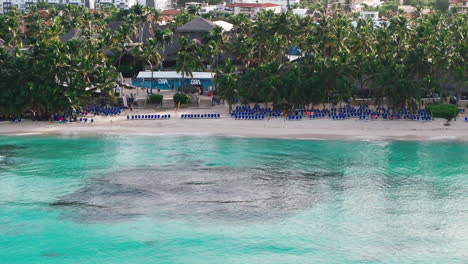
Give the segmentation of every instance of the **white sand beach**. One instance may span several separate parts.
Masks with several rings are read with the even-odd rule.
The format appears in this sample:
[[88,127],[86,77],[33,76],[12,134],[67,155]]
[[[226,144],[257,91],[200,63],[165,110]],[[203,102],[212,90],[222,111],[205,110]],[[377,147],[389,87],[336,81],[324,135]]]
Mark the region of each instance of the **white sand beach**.
[[[75,136],[98,135],[179,135],[214,136],[272,138],[299,139],[333,139],[356,140],[445,140],[468,141],[468,122],[463,121],[464,116],[459,117],[456,121],[452,121],[450,126],[444,126],[445,120],[440,118],[430,122],[414,121],[365,121],[353,119],[341,120],[320,119],[316,120],[304,119],[300,121],[289,121],[282,118],[273,118],[269,120],[235,120],[229,117],[227,108],[219,106],[208,109],[183,109],[177,113],[173,110],[143,110],[125,111],[122,115],[113,117],[94,117],[95,123],[67,123],[63,124],[47,122],[34,122],[27,120],[16,124],[9,122],[0,122],[0,135],[71,135]],[[127,120],[126,116],[133,114],[155,114],[171,114],[171,120]],[[201,119],[191,120],[181,119],[180,115],[187,113],[221,113],[221,119]]]

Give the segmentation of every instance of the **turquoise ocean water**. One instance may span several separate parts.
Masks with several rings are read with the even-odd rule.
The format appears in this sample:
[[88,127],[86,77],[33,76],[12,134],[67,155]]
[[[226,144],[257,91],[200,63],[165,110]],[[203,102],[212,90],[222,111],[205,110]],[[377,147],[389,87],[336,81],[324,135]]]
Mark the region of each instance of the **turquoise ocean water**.
[[77,263],[113,264],[120,263],[226,263],[468,263],[468,144],[457,142],[389,142],[317,141],[193,137],[129,137],[0,137],[0,263],[42,264]]

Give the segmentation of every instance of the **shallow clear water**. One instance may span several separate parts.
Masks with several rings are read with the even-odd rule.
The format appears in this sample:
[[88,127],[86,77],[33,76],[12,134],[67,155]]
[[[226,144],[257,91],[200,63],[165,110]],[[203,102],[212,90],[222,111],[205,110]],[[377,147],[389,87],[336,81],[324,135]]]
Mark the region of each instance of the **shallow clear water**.
[[100,263],[335,263],[468,263],[468,143],[320,141],[190,137],[127,137],[92,138],[0,137],[0,263]]

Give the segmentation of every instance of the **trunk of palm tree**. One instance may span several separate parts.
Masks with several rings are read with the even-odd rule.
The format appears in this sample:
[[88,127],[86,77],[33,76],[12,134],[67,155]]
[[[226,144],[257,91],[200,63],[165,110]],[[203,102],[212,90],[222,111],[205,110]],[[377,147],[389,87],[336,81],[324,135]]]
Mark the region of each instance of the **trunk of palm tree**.
[[123,47],[122,51],[119,57],[118,63],[118,67],[117,69],[120,74],[120,71],[121,61],[125,51],[125,47]]
[[162,52],[163,50],[163,55],[161,60],[160,67],[159,66],[160,71],[162,70],[164,59],[165,61],[166,53],[166,47],[165,47],[166,45],[164,41],[163,40]]
[[[181,85],[182,87],[185,83],[185,72],[182,72],[182,83]],[[179,87],[180,89],[180,86]]]
[[150,65],[151,74],[150,87],[150,94],[153,94],[153,66],[151,62]]

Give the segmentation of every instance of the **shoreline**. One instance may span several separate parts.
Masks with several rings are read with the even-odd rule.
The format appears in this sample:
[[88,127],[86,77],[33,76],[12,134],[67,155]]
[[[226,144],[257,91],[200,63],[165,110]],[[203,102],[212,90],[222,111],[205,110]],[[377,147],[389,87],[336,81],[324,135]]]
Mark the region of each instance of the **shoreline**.
[[[400,120],[396,121],[376,120],[365,121],[356,119],[340,120],[321,119],[313,120],[288,121],[281,118],[273,118],[269,120],[235,120],[228,117],[227,110],[223,107],[216,107],[208,109],[184,109],[177,113],[173,111],[158,111],[158,114],[171,114],[172,118],[168,120],[127,120],[125,116],[133,114],[154,114],[155,111],[145,110],[125,111],[121,116],[107,117],[87,117],[96,119],[94,123],[68,123],[62,124],[43,121],[34,121],[26,120],[21,123],[15,124],[8,121],[0,122],[0,136],[38,136],[42,135],[57,136],[190,136],[253,138],[266,138],[306,140],[346,140],[369,141],[455,141],[468,142],[468,123],[461,118],[451,122],[451,126],[444,126],[445,120],[439,119],[429,122]],[[192,120],[180,119],[180,114],[188,113],[221,113],[221,119],[198,119]]]

